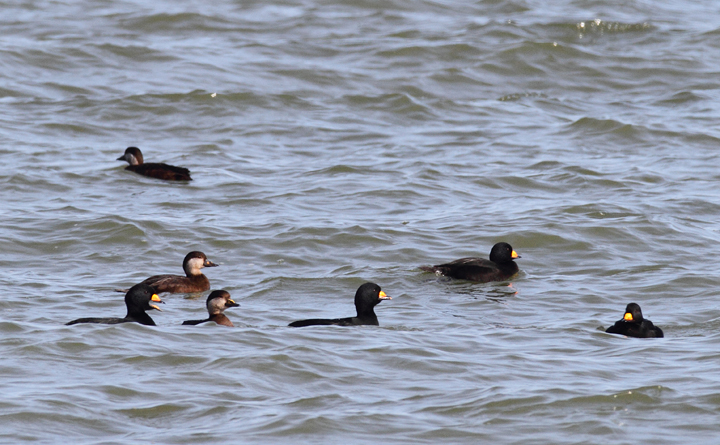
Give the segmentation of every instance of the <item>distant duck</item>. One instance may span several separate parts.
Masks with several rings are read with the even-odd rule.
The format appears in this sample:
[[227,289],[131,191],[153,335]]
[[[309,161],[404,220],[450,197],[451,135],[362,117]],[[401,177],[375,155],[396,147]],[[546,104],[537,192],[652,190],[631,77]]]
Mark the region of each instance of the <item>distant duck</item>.
[[125,302],[127,309],[127,315],[123,318],[81,318],[66,323],[66,325],[72,325],[82,323],[117,324],[131,322],[139,323],[144,325],[155,326],[155,322],[145,311],[153,309],[161,311],[159,307],[150,303],[152,301],[162,303],[161,299],[155,294],[155,290],[150,286],[140,283],[132,287],[125,295]]
[[626,307],[625,313],[622,319],[618,321],[612,326],[608,328],[605,332],[639,338],[660,338],[664,337],[663,331],[649,320],[643,318],[642,312],[640,306],[635,303],[629,303]]
[[174,166],[163,163],[144,163],[142,153],[138,147],[128,147],[123,156],[116,159],[119,161],[127,161],[129,164],[125,169],[148,177],[165,180],[188,181],[192,180],[188,169]]
[[234,326],[230,319],[224,314],[224,310],[231,307],[237,307],[240,305],[232,300],[230,294],[224,290],[217,290],[212,292],[211,292],[207,299],[206,304],[209,316],[209,318],[200,320],[188,320],[181,323],[184,325],[196,325],[210,321],[214,322],[220,325],[232,327]]
[[448,263],[432,266],[421,266],[420,269],[426,271],[449,277],[479,282],[506,281],[519,272],[519,269],[514,260],[520,257],[507,242],[499,242],[493,246],[490,253],[489,260],[475,257],[462,258]]
[[358,288],[355,297],[355,304],[357,313],[357,317],[351,317],[335,319],[311,319],[295,321],[289,324],[290,327],[301,327],[319,325],[353,326],[362,325],[379,325],[378,320],[373,308],[383,300],[388,300],[392,298],[385,294],[377,284],[373,283],[365,283]]

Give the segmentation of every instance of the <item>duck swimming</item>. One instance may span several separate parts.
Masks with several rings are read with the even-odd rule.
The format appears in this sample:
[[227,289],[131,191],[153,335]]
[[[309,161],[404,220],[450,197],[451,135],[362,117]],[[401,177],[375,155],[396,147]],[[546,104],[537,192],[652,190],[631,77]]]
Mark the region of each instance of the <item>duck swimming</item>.
[[203,292],[210,289],[210,284],[208,278],[200,271],[204,267],[217,267],[218,265],[210,261],[203,252],[197,251],[192,251],[186,255],[183,261],[183,266],[186,276],[174,275],[160,275],[152,276],[141,282],[154,287],[157,293],[186,293]]
[[475,257],[462,258],[448,263],[432,266],[423,266],[419,269],[426,271],[449,277],[479,282],[506,281],[519,272],[519,269],[514,260],[520,257],[507,242],[499,242],[493,246],[490,253],[489,260]]
[[295,321],[289,324],[290,327],[301,327],[317,325],[332,325],[345,326],[368,325],[379,325],[378,320],[373,308],[383,300],[388,300],[392,298],[385,294],[377,284],[368,282],[360,286],[357,291],[355,297],[355,304],[357,313],[357,317],[351,317],[335,319],[311,319]]
[[182,323],[184,325],[196,325],[210,321],[212,321],[220,325],[232,327],[234,326],[230,319],[224,314],[224,310],[231,307],[237,307],[240,305],[232,300],[230,294],[224,290],[217,290],[212,292],[211,292],[207,299],[206,305],[208,310],[209,318],[201,320],[187,320]]
[[131,322],[139,323],[144,325],[155,326],[155,322],[145,311],[153,309],[161,311],[159,307],[150,303],[151,301],[163,303],[160,298],[156,295],[155,291],[151,286],[141,283],[132,287],[125,295],[125,302],[127,309],[127,315],[123,318],[81,318],[66,323],[66,325],[71,325],[83,323],[117,324]]
[[642,312],[640,306],[635,303],[631,303],[626,306],[625,314],[622,319],[618,321],[612,326],[604,332],[623,335],[630,337],[641,338],[660,338],[664,337],[663,331],[649,320],[643,318]]
[[163,163],[144,163],[142,152],[136,147],[128,147],[123,156],[116,159],[119,161],[127,161],[129,164],[125,169],[148,177],[165,180],[186,181],[192,180],[189,170],[186,168],[173,166]]

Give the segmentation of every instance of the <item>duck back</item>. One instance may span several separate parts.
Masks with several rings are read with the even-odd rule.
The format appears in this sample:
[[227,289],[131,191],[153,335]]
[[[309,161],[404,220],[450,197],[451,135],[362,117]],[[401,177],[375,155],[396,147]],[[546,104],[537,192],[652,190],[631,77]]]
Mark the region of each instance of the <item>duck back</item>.
[[203,274],[189,277],[176,275],[158,275],[150,277],[142,282],[153,287],[159,293],[184,293],[203,292],[210,289],[209,279]]
[[165,180],[182,181],[188,181],[192,180],[189,170],[186,168],[173,166],[163,163],[146,163],[148,164],[130,165],[125,168],[128,170],[137,173],[141,175],[153,178]]

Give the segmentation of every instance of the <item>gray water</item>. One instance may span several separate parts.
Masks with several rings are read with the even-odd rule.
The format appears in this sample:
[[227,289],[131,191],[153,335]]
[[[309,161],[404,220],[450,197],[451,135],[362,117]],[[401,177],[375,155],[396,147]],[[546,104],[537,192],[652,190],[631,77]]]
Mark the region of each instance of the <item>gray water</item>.
[[[154,2],[0,1],[0,216],[2,287],[0,330],[0,441],[7,443],[550,443],[718,443],[720,396],[719,212],[720,24],[716,2],[541,1],[415,2],[408,1]],[[124,316],[121,289],[158,273],[180,273],[183,256],[198,249],[221,266],[205,270],[213,289],[227,289],[241,306],[226,312],[236,326],[180,326],[182,320],[203,318],[205,294],[164,295],[163,312],[151,311],[157,328],[132,324],[63,326],[67,321],[84,316]],[[521,272],[511,282],[480,284],[442,279],[417,268],[466,256],[487,256],[493,243],[503,240],[515,247]],[[376,307],[381,327],[290,329],[286,324],[296,319],[353,316],[353,292],[365,281],[377,282],[392,299]],[[115,159],[130,145],[140,146],[147,160],[189,167],[195,180],[171,184],[135,175]],[[665,333],[665,339],[635,339],[602,333],[633,300]]]

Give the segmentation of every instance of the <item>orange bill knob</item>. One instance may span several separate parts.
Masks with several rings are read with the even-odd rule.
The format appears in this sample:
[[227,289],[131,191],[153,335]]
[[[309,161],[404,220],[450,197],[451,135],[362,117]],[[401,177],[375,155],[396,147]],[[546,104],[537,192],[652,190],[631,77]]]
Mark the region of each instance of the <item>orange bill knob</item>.
[[[164,304],[164,303],[157,294],[153,294],[151,297],[151,301],[159,302]],[[153,309],[160,311],[163,311],[156,305],[149,304],[151,305],[149,306]]]

